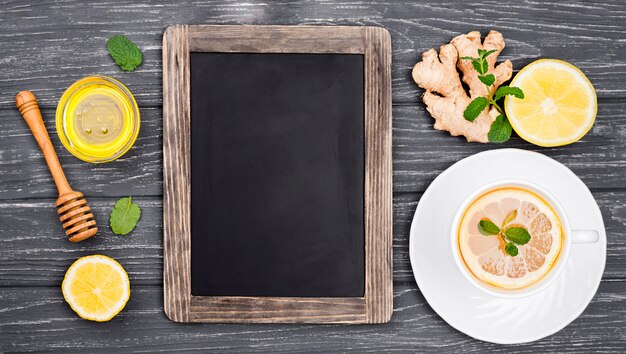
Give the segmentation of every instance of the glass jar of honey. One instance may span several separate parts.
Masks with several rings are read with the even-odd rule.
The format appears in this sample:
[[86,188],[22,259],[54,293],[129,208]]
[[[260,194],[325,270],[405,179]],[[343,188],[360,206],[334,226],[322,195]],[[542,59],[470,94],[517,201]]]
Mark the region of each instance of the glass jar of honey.
[[84,161],[94,163],[102,163],[115,160],[127,152],[136,141],[140,127],[140,113],[136,102],[130,91],[120,82],[109,77],[101,76],[88,76],[77,81],[67,88],[59,102],[56,113],[56,126],[59,138],[67,150],[76,157]]

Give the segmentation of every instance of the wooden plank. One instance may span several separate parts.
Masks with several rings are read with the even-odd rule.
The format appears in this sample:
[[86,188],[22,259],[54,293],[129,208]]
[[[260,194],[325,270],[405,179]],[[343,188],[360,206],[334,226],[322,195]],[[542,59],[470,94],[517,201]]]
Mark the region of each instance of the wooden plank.
[[189,322],[191,295],[191,272],[190,259],[191,255],[190,224],[191,186],[190,169],[191,165],[190,116],[189,47],[187,26],[170,26],[163,35],[163,95],[164,99],[163,112],[163,165],[164,169],[163,222],[164,227],[163,236],[164,249],[163,268],[164,310],[170,320],[178,322]]
[[[0,222],[4,235],[0,240],[0,286],[56,286],[61,283],[64,273],[74,260],[81,256],[100,253],[116,258],[127,270],[133,285],[162,285],[163,229],[161,197],[146,198],[134,197],[133,201],[142,208],[142,216],[136,229],[129,236],[119,236],[112,233],[108,225],[108,218],[116,199],[93,198],[89,200],[100,230],[97,236],[78,244],[69,243],[65,238],[54,207],[54,199],[13,201],[0,203]],[[607,261],[604,278],[626,280],[626,259],[624,252],[626,240],[623,236],[626,229],[626,191],[593,192],[604,218],[608,240]],[[393,278],[395,283],[414,282],[408,254],[408,241],[410,225],[420,194],[414,193],[401,193],[394,196]]]
[[[626,191],[592,191],[594,197],[600,208],[604,220],[607,238],[607,251],[606,266],[602,279],[626,279],[626,269],[623,259],[626,240],[623,236],[626,229]],[[421,194],[403,193],[394,195],[394,282],[409,282],[414,280],[409,257],[409,235],[412,219]]]
[[[66,176],[72,187],[84,193],[88,200],[96,196],[149,195],[162,195],[162,125],[161,110],[153,108],[141,108],[141,129],[135,145],[121,158],[113,162],[102,164],[94,164],[86,163],[74,157],[63,147],[58,138],[55,125],[55,112],[51,109],[42,109],[42,116]],[[47,198],[56,197],[57,191],[42,154],[32,134],[16,109],[0,110],[0,199],[33,198]]]
[[0,286],[55,286],[61,283],[65,270],[79,257],[92,254],[104,254],[119,260],[127,270],[133,284],[162,284],[163,258],[163,238],[162,199],[133,197],[133,201],[139,205],[142,210],[141,218],[134,232],[126,236],[114,235],[109,226],[109,215],[117,199],[88,198],[100,232],[90,239],[79,243],[69,243],[56,213],[55,198],[40,200],[24,200],[17,202],[0,202],[0,223],[3,235],[0,239]]
[[545,339],[529,344],[510,346],[495,345],[474,340],[448,326],[427,304],[415,284],[399,285],[394,288],[394,314],[390,323],[382,326],[310,325],[241,325],[181,324],[168,321],[163,311],[161,287],[132,286],[130,300],[125,309],[110,322],[100,323],[85,321],[76,316],[64,301],[59,288],[0,288],[0,301],[3,305],[0,320],[0,352],[22,351],[107,352],[113,348],[119,353],[128,351],[165,352],[185,351],[252,352],[266,351],[274,353],[304,351],[335,352],[355,351],[360,352],[404,351],[411,352],[495,352],[508,353],[512,351],[526,353],[549,352],[623,352],[624,338],[623,331],[626,326],[626,281],[604,281],[587,309],[565,329]]
[[311,53],[318,54],[327,53],[360,54],[364,53],[364,28],[345,26],[278,26],[274,25],[264,26],[195,25],[189,27],[189,38],[190,52],[234,52],[257,53]]
[[556,160],[567,166],[583,180],[590,189],[606,188],[619,189],[626,189],[626,157],[623,153],[626,149],[626,100],[599,103],[596,121],[591,131],[578,142],[571,145],[554,148],[542,148],[525,142],[514,134],[511,140],[503,144],[489,144],[467,143],[464,137],[451,137],[448,132],[433,129],[434,119],[428,115],[423,105],[416,106],[396,106],[393,113],[394,127],[394,192],[424,191],[436,176],[461,159],[485,150],[503,148],[517,148],[539,152]]
[[392,227],[393,221],[392,204],[392,134],[391,61],[391,39],[388,31],[382,28],[369,27],[364,29],[365,44],[364,59],[365,80],[364,84],[365,110],[365,199],[364,203],[365,221],[365,234],[366,276],[365,299],[367,323],[384,323],[390,320],[393,308],[392,277]]
[[[484,150],[505,147],[513,147],[537,151],[553,158],[569,167],[592,189],[607,188],[626,188],[626,161],[623,152],[626,148],[626,101],[608,101],[599,105],[598,117],[593,128],[581,141],[569,146],[547,149],[534,146],[515,137],[503,145],[468,143],[462,138],[449,136],[447,132],[436,131],[432,126],[434,121],[427,113],[422,105],[393,106],[393,176],[395,192],[422,192],[438,174],[460,159]],[[54,125],[54,111],[46,108],[42,113],[54,145],[67,177],[73,188],[81,191],[89,198],[96,197],[136,195],[155,196],[162,194],[162,125],[161,110],[156,108],[141,108],[142,127],[134,147],[123,157],[113,162],[99,165],[85,163],[70,155],[59,142]],[[0,110],[0,140],[2,149],[0,164],[0,200],[27,198],[47,198],[56,197],[56,189],[35,141],[23,120],[16,109]]]
[[366,305],[366,300],[363,296],[359,298],[351,297],[347,298],[335,297],[253,297],[231,296],[192,296],[189,314],[189,322],[218,323],[315,323],[319,324],[330,323],[341,323],[345,324],[366,323],[370,321],[369,314],[370,310]]
[[[42,1],[31,4],[4,2],[0,14],[0,45],[2,52],[0,78],[0,107],[13,107],[12,98],[16,92],[25,89],[36,91],[42,107],[55,107],[63,91],[74,81],[88,74],[110,75],[124,82],[135,95],[140,106],[161,107],[161,37],[166,26],[175,23],[236,24],[342,24],[383,26],[390,30],[393,42],[393,98],[395,102],[417,102],[420,92],[410,78],[410,69],[425,50],[442,45],[458,34],[476,29],[485,33],[492,28],[502,32],[508,41],[501,59],[512,59],[514,68],[518,70],[531,61],[540,57],[559,58],[579,66],[589,77],[601,98],[626,97],[626,90],[621,79],[626,72],[626,25],[623,20],[626,15],[626,9],[620,0],[606,0],[589,3],[582,2],[538,3],[531,6],[515,1],[493,3],[486,0],[470,2],[454,1],[443,4],[434,0],[416,2],[408,0],[381,3],[373,0],[331,1],[317,6],[285,0],[266,3],[239,1],[198,3],[191,0],[155,4],[147,0],[127,0],[111,2],[70,0],[62,2]],[[125,33],[143,49],[144,62],[135,73],[123,73],[113,62],[106,50],[106,40],[116,33]]]

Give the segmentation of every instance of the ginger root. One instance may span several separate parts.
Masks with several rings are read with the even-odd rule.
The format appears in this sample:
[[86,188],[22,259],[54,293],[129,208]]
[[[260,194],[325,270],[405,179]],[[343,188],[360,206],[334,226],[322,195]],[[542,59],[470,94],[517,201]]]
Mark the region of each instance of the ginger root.
[[[475,98],[481,96],[488,96],[487,88],[478,78],[478,73],[474,69],[470,60],[458,59],[463,56],[476,57],[478,49],[495,50],[493,54],[487,57],[489,72],[495,76],[495,83],[490,87],[494,92],[500,85],[512,76],[512,64],[508,59],[496,66],[497,57],[505,46],[503,35],[496,31],[490,31],[481,44],[480,32],[475,31],[455,37],[449,44],[442,45],[438,56],[434,48],[423,53],[422,60],[413,67],[412,76],[415,82],[424,90],[423,99],[428,111],[435,120],[434,129],[449,131],[452,136],[464,135],[469,142],[475,141],[485,143],[489,141],[488,136],[492,124],[500,113],[493,107],[485,110],[472,122],[465,119],[463,113],[470,102]],[[462,85],[457,70],[457,66],[463,75],[463,81],[469,88],[469,97]]]

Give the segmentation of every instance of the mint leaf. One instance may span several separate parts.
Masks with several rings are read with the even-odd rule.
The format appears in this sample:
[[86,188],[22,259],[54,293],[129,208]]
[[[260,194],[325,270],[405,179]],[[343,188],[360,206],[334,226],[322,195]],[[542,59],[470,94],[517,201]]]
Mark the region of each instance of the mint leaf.
[[472,123],[488,105],[488,101],[486,97],[478,97],[471,102],[467,107],[464,112],[464,118]]
[[517,98],[522,99],[524,98],[524,94],[522,90],[520,88],[516,87],[505,86],[501,86],[496,90],[495,94],[494,101],[497,101],[503,97],[507,95],[511,95]]
[[107,49],[114,60],[120,67],[123,71],[133,71],[142,63],[142,54],[138,47],[131,41],[123,35],[115,35],[107,40]]
[[505,237],[510,241],[515,243],[519,245],[523,245],[529,242],[531,238],[530,234],[525,228],[521,227],[509,227],[504,232]]
[[486,74],[486,70],[484,68],[482,59],[477,59],[479,60],[473,60],[472,63],[473,67],[478,73],[482,75]]
[[487,50],[478,49],[478,51],[480,58],[484,59],[491,54],[497,51],[495,50],[491,50],[487,51]]
[[488,70],[488,62],[486,60],[482,59],[481,60],[482,71],[480,72],[482,75],[487,74]]
[[481,82],[487,86],[491,86],[495,81],[495,77],[493,74],[490,74],[482,76],[479,75],[478,77]]
[[493,123],[488,134],[488,141],[495,143],[502,143],[507,141],[510,139],[512,128],[508,121],[503,115],[499,115]]
[[509,223],[516,218],[517,214],[517,209],[515,209],[509,213],[505,218],[503,222],[502,227],[506,226]]
[[479,57],[477,58],[466,56],[461,57],[460,59],[463,60],[471,60],[473,68],[481,75],[485,75],[487,73],[488,69],[488,64],[484,59],[484,58],[481,54],[481,49],[479,49]]
[[141,211],[138,205],[132,202],[131,197],[124,197],[117,201],[110,215],[110,227],[115,234],[121,235],[125,235],[133,231],[141,215]]
[[514,257],[518,255],[518,249],[516,245],[512,243],[506,243],[505,248],[506,253]]
[[496,225],[490,220],[485,218],[486,219],[481,219],[478,224],[478,229],[480,233],[486,236],[494,235],[498,235],[500,232],[500,228]]

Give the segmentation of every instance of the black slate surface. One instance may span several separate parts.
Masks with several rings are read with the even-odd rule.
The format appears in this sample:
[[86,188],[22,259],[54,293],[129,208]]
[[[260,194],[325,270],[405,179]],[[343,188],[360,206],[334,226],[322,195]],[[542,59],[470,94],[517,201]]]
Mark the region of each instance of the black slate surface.
[[190,53],[191,171],[191,295],[233,296],[362,297],[365,292],[364,172],[364,61],[362,55],[319,54]]
[[[311,352],[379,352],[385,350],[413,352],[622,352],[626,351],[626,87],[626,5],[622,0],[525,2],[519,1],[352,1],[175,1],[66,1],[0,1],[0,236],[0,352],[27,351],[92,352],[156,351]],[[378,326],[242,325],[179,325],[166,320],[162,306],[162,130],[161,37],[165,26],[178,23],[379,25],[389,29],[393,40],[394,268],[394,313],[391,323]],[[608,240],[607,265],[601,286],[594,300],[578,319],[558,333],[530,345],[502,346],[479,342],[452,329],[435,314],[422,297],[412,277],[408,257],[408,232],[417,201],[435,176],[460,159],[482,150],[513,146],[543,153],[567,165],[591,188],[604,216]],[[424,50],[448,42],[454,35],[476,29],[484,33],[493,28],[505,34],[507,46],[500,58],[512,60],[515,70],[540,57],[560,58],[581,67],[597,89],[599,106],[596,124],[580,142],[570,146],[547,149],[537,148],[515,137],[502,146],[470,144],[435,129],[419,98],[421,93],[410,78],[410,69]],[[63,90],[78,78],[91,74],[109,75],[127,84],[139,101],[143,127],[136,145],[119,161],[98,166],[81,162],[63,150],[54,131],[54,109]],[[87,193],[102,232],[97,237],[77,245],[65,241],[53,204],[57,194],[34,140],[14,106],[14,93],[28,88],[38,95],[46,124],[72,186]],[[107,254],[119,260],[129,272],[132,285],[131,299],[125,310],[112,321],[100,325],[79,319],[62,300],[60,283],[67,267],[79,256],[95,253]],[[105,44],[108,36],[124,32],[143,49],[144,63],[135,73],[122,73],[107,54]],[[144,210],[137,231],[126,237],[114,236],[107,225],[108,214],[116,199],[130,194]]]

